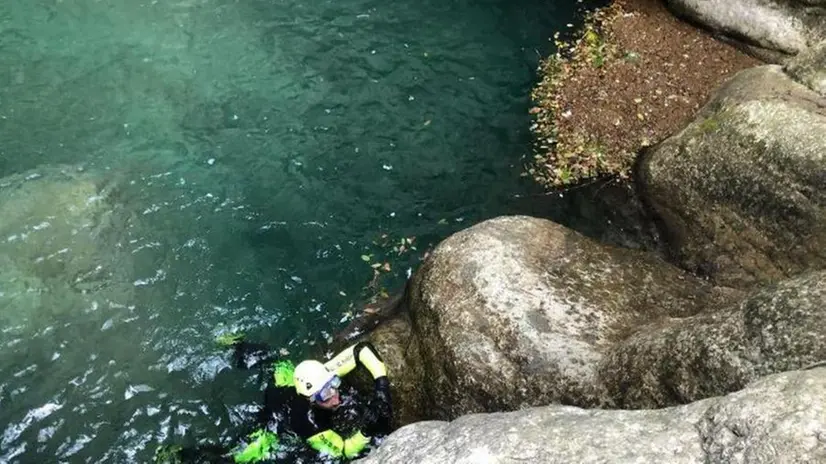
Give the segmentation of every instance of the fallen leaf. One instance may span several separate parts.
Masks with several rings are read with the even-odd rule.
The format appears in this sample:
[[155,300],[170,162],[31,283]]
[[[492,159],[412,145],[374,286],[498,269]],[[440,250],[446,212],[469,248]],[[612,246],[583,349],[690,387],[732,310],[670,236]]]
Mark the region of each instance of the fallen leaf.
[[384,271],[389,272],[391,271],[391,265],[387,262],[385,262],[382,268]]

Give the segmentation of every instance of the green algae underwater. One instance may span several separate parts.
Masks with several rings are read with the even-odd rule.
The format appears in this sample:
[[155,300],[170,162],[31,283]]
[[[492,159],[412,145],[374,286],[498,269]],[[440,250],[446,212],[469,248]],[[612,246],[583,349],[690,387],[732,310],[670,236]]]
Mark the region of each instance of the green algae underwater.
[[229,440],[252,414],[261,394],[254,374],[234,371],[213,340],[224,331],[241,330],[295,359],[325,343],[359,311],[359,302],[378,290],[399,288],[430,245],[477,221],[532,208],[513,199],[536,189],[520,176],[523,156],[530,154],[529,97],[539,59],[552,51],[551,35],[577,21],[577,2],[521,1],[422,1],[418,2],[255,0],[240,2],[213,0],[149,1],[37,0],[0,4],[0,390],[0,462],[148,462],[159,444]]

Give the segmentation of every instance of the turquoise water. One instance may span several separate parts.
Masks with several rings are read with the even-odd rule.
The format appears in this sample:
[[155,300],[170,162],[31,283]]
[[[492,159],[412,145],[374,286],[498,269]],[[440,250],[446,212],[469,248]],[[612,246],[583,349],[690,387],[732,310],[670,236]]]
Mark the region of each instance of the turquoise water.
[[[382,2],[373,1],[79,0],[3,1],[0,13],[0,348],[0,462],[145,462],[159,443],[217,440],[231,436],[259,398],[257,383],[246,373],[229,371],[225,354],[216,349],[213,337],[227,330],[243,330],[294,358],[322,346],[358,312],[359,303],[382,289],[397,290],[429,245],[468,225],[499,214],[543,210],[566,220],[562,208],[515,199],[533,189],[520,175],[522,158],[529,150],[529,94],[539,56],[549,53],[552,33],[574,20],[574,3],[525,0]],[[374,281],[373,263],[390,267]]]

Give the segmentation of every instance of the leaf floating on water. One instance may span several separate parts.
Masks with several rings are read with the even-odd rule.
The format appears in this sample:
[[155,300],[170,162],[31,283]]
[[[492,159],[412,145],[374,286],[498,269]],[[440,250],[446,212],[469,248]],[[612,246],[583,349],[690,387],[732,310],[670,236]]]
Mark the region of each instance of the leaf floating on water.
[[371,265],[372,268],[377,269],[380,267],[381,267],[381,263],[375,263]]
[[387,262],[386,261],[382,267],[382,268],[384,271],[389,272],[391,271],[391,267],[390,263]]
[[424,122],[424,126],[429,126],[431,124],[431,120],[427,120]]
[[344,296],[342,297],[346,297],[347,296],[345,292],[343,291],[339,291],[339,295]]
[[361,259],[366,262],[370,262],[371,260],[371,255],[361,255]]
[[447,219],[443,218],[438,221],[438,224],[447,224]]
[[289,350],[285,348],[281,348],[279,351],[279,354],[282,356],[288,356],[290,355],[290,351]]

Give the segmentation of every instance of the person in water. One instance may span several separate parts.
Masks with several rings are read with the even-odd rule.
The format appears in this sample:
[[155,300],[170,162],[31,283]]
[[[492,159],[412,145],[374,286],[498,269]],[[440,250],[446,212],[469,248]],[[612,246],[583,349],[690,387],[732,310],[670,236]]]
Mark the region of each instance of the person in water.
[[[296,366],[285,360],[273,362],[265,345],[245,342],[242,335],[229,334],[218,338],[219,344],[233,347],[233,364],[238,367],[272,366],[272,373],[269,377],[254,431],[246,436],[241,444],[231,449],[210,445],[187,449],[182,447],[162,448],[156,454],[156,462],[258,463],[263,462],[307,462],[295,453],[313,460],[324,462],[353,459],[361,456],[391,431],[392,411],[389,380],[386,367],[374,346],[368,342],[362,342],[348,347],[324,363],[316,360],[304,360]],[[374,384],[372,395],[365,399],[353,386],[347,384],[347,375],[359,367],[364,368],[372,376]],[[285,438],[300,441],[309,446],[310,450],[297,451],[295,446],[280,446]]]

